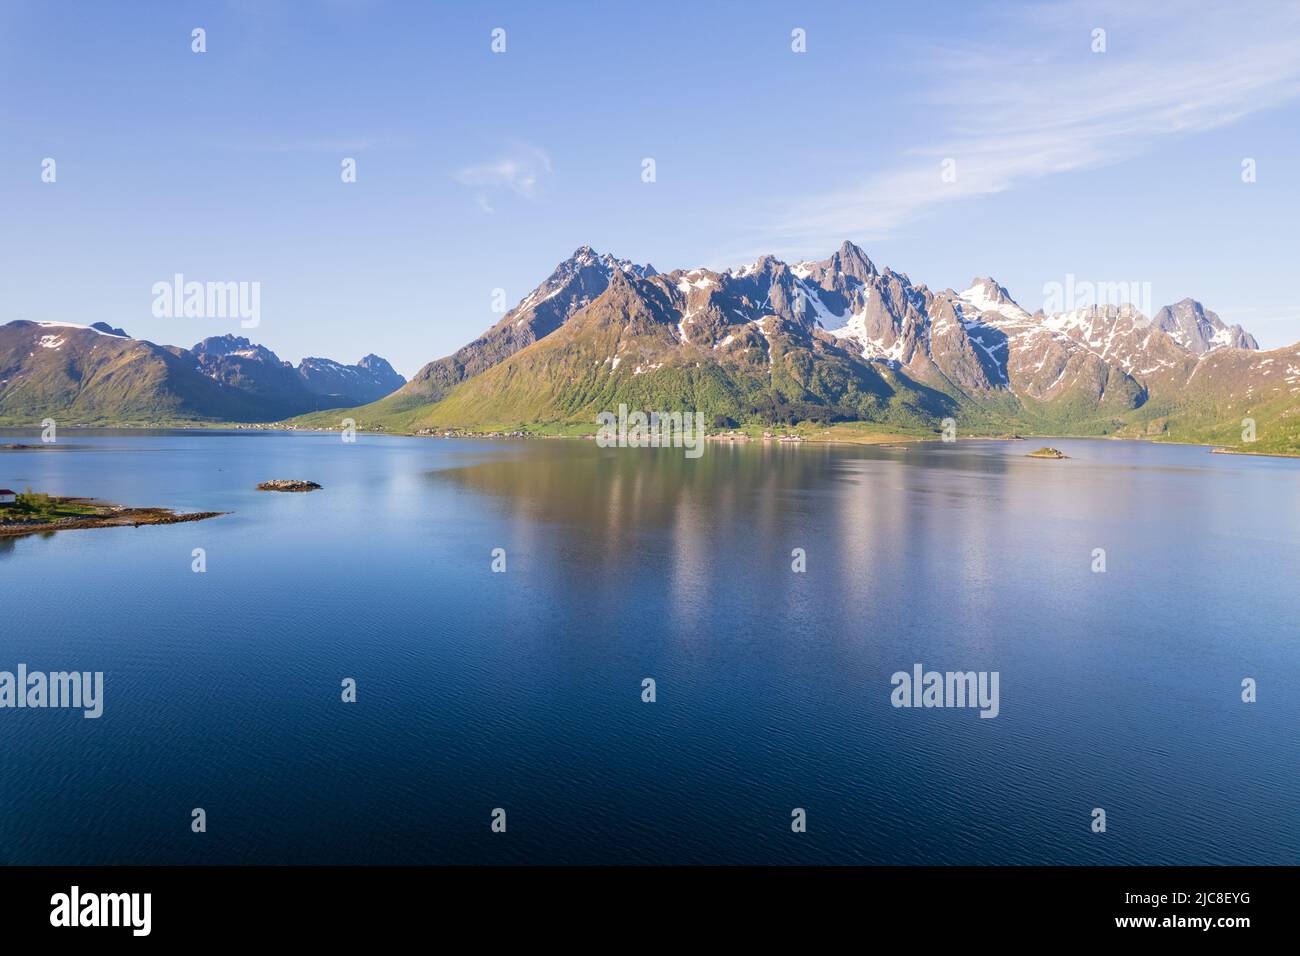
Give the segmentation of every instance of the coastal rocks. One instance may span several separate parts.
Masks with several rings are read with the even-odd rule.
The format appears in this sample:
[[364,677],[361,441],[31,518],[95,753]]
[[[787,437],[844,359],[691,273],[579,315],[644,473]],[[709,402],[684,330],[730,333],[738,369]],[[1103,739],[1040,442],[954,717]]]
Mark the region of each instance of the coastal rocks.
[[257,490],[287,492],[306,492],[320,489],[322,486],[314,482],[305,480],[276,479],[258,484]]
[[0,510],[0,539],[62,531],[101,528],[164,525],[204,520],[225,515],[227,512],[199,512],[179,514],[165,508],[136,508],[105,504],[81,498],[47,497],[40,513],[14,514],[8,509]]
[[[504,432],[481,432],[467,429],[455,428],[431,428],[418,429],[413,434],[420,437],[460,438],[517,439],[523,439],[536,437],[531,433],[519,430]],[[595,436],[593,435],[584,436],[590,438]]]

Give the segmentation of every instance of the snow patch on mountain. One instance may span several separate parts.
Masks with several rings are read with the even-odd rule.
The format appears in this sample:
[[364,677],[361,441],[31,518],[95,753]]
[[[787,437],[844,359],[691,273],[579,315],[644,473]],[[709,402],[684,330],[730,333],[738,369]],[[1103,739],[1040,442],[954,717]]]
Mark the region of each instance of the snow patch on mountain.
[[130,338],[124,334],[117,334],[121,329],[114,332],[106,331],[107,326],[102,323],[96,323],[92,325],[85,325],[63,322],[42,321],[34,323],[43,328],[69,328],[92,332],[93,334],[113,338]]
[[971,287],[958,294],[958,300],[971,306],[979,313],[996,313],[1014,319],[1026,320],[1030,318],[1030,314],[1017,304],[1009,295],[1006,290],[991,279],[977,279],[972,283]]

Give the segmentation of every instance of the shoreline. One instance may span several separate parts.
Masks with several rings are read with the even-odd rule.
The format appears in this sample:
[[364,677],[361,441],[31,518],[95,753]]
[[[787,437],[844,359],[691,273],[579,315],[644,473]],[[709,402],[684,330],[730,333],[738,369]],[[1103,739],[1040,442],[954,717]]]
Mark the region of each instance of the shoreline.
[[1261,452],[1247,451],[1221,446],[1213,446],[1210,454],[1239,455],[1237,456],[1280,458],[1293,459],[1300,459],[1300,453],[1274,452]]
[[[1154,445],[1171,445],[1206,448],[1210,453],[1289,459],[1300,459],[1300,453],[1242,451],[1205,441],[1162,439],[1134,436],[1019,433],[1002,434],[967,435],[956,438],[956,442],[975,441],[1017,442],[1037,440],[1104,441]],[[925,444],[943,441],[939,435],[925,437],[882,432],[864,434],[861,438],[800,435],[796,440],[796,432],[789,432],[785,439],[774,433],[770,439],[739,436],[729,438],[729,431],[705,434],[705,440],[721,444],[788,445],[811,444],[854,445],[881,447]],[[526,439],[593,440],[595,435],[550,434],[507,432],[425,433],[358,428],[358,433],[403,438],[450,438],[472,440],[517,440]],[[245,426],[237,430],[255,430],[288,433],[337,434],[342,430],[337,428],[261,427],[254,429]]]
[[[0,538],[12,538],[63,531],[118,527],[135,527],[184,523],[226,515],[231,512],[192,512],[179,514],[167,508],[132,508],[103,504],[94,504],[105,509],[104,513],[79,516],[70,516],[50,521],[30,522],[6,522],[0,519]],[[60,498],[61,503],[86,502],[88,499]]]
[[[778,433],[768,426],[764,430],[773,432],[771,438],[757,437],[735,430],[705,434],[704,440],[721,444],[831,444],[877,446],[903,446],[940,441],[940,436],[922,436],[883,432],[865,432],[860,436],[803,434],[796,430]],[[999,434],[962,436],[955,441],[1089,440],[1203,447],[1213,454],[1289,459],[1300,459],[1300,452],[1248,451],[1204,441],[1148,438],[1144,436],[1003,433]],[[336,427],[299,427],[283,423],[196,423],[168,424],[66,425],[64,429],[82,431],[261,432],[319,434],[337,434],[342,430]],[[595,434],[532,433],[519,430],[469,431],[462,432],[454,428],[411,431],[357,428],[359,433],[406,438],[449,438],[473,440],[525,440],[540,439],[591,440]],[[31,451],[54,447],[50,445],[26,445],[18,444],[0,445],[0,451]],[[0,424],[0,432],[7,428],[31,430],[31,426]],[[849,427],[858,423],[843,423]]]

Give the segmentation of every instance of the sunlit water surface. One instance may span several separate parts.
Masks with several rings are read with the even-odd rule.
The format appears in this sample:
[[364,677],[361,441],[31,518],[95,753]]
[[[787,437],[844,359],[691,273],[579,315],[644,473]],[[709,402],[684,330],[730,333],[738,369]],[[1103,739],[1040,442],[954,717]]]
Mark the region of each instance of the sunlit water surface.
[[[106,683],[103,718],[50,710],[0,710],[0,863],[480,862],[923,863],[1300,863],[1300,462],[1208,454],[1206,448],[1057,440],[1069,461],[1027,460],[1027,443],[970,442],[891,448],[710,445],[698,461],[675,450],[602,450],[580,441],[499,442],[301,434],[64,432],[57,447],[0,453],[0,486],[231,515],[199,523],[0,540],[0,670],[103,670]],[[1000,673],[1000,715],[988,720],[969,709],[894,709],[889,676],[913,667]],[[256,492],[267,478],[311,478],[325,487],[311,495]],[[1258,703],[1241,702],[1242,678],[1258,680]],[[208,832],[191,833],[191,810],[206,809]],[[1090,832],[1094,807],[1107,810],[1107,833]],[[806,809],[807,833],[791,832],[791,809]],[[342,679],[357,680],[357,703],[340,701]],[[490,831],[492,809],[507,810],[507,833]],[[794,548],[806,550],[807,573],[791,571]],[[657,702],[641,702],[645,677],[656,680]],[[191,571],[194,548],[206,551],[206,574]],[[507,572],[491,571],[494,548],[505,549]],[[1093,573],[1095,548],[1105,548],[1106,573]]]

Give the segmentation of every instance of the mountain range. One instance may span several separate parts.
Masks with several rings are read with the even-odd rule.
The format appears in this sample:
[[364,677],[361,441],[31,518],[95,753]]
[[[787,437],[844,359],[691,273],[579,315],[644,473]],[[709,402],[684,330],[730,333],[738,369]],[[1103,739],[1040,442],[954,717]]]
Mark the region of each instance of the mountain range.
[[[1132,305],[1096,305],[1058,313],[1028,312],[993,278],[976,278],[963,290],[934,291],[889,268],[880,269],[854,244],[846,242],[827,259],[789,264],[771,255],[723,272],[698,267],[665,273],[581,247],[491,328],[455,353],[425,365],[399,392],[349,413],[363,426],[408,431],[445,428],[508,430],[594,423],[596,413],[626,403],[631,409],[703,411],[714,428],[757,423],[869,421],[904,429],[935,429],[950,416],[964,434],[1112,435],[1241,444],[1244,418],[1255,418],[1259,450],[1300,450],[1300,345],[1264,352],[1251,335],[1188,298],[1145,315]],[[305,424],[338,425],[327,416],[307,416]]]
[[47,416],[66,424],[165,424],[272,421],[318,410],[373,402],[401,387],[406,381],[383,359],[370,354],[353,366],[318,358],[306,358],[296,367],[248,339],[231,335],[207,338],[189,350],[130,338],[123,329],[100,323],[87,326],[45,322],[15,321],[0,327],[0,421],[34,425]]
[[310,357],[295,368],[262,347],[234,335],[207,339],[187,351],[127,338],[121,329],[14,322],[0,328],[0,421],[37,420],[47,414],[96,421],[278,421],[292,417],[301,426],[338,427],[344,406],[361,427],[410,432],[446,429],[485,431],[593,429],[597,413],[623,405],[647,411],[701,410],[711,427],[870,421],[893,431],[932,433],[952,417],[960,434],[1110,435],[1243,445],[1243,419],[1253,419],[1257,441],[1243,450],[1300,452],[1300,344],[1263,352],[1251,335],[1189,297],[1145,315],[1131,304],[1094,305],[1050,314],[1026,310],[992,277],[975,278],[964,290],[935,290],[872,262],[860,248],[847,241],[828,258],[787,263],[771,255],[726,271],[696,268],[663,272],[581,246],[491,328],[452,354],[426,364],[408,383],[375,355],[349,366]]

